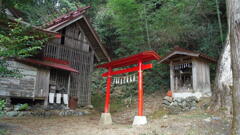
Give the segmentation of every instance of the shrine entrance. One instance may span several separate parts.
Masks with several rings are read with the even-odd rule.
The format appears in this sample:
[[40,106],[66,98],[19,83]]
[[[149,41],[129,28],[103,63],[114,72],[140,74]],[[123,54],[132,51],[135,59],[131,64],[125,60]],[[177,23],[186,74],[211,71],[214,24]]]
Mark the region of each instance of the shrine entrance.
[[[152,51],[146,51],[141,53],[127,57],[112,61],[111,62],[96,66],[98,67],[96,68],[103,68],[108,69],[108,72],[102,74],[103,77],[107,77],[106,92],[106,97],[105,102],[104,113],[102,113],[100,121],[101,124],[112,124],[112,122],[111,115],[109,111],[110,97],[110,93],[112,78],[112,76],[126,73],[138,71],[138,115],[134,117],[133,125],[143,125],[147,123],[146,115],[145,117],[143,114],[143,102],[144,104],[143,95],[143,70],[149,69],[152,68],[152,64],[142,64],[153,60],[158,60],[161,58],[160,57],[156,52]],[[114,71],[113,69],[138,64],[137,66],[129,68]]]

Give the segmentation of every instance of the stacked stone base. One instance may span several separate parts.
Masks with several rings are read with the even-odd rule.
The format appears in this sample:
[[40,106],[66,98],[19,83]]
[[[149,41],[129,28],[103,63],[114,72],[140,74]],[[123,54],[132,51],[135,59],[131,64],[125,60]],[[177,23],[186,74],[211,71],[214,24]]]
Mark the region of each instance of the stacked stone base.
[[168,110],[169,108],[170,113],[174,113],[173,114],[187,111],[191,110],[196,109],[197,105],[198,101],[199,102],[198,98],[193,96],[185,98],[175,98],[167,96],[163,98],[163,103],[162,103]]

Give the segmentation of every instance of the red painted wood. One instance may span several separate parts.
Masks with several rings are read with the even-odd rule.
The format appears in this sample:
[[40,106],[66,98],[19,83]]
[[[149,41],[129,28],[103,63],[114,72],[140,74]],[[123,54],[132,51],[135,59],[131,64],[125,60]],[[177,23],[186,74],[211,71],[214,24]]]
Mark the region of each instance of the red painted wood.
[[54,58],[48,57],[43,57],[44,62],[45,61],[48,61],[60,64],[69,65],[69,62],[67,61]]
[[98,67],[96,68],[106,68],[106,69],[111,66],[113,70],[114,67],[115,68],[127,66],[135,64],[138,64],[138,60],[141,59],[142,63],[147,62],[153,60],[159,60],[160,58],[160,56],[154,51],[147,51],[134,55],[127,57],[112,61],[111,62],[96,66]]
[[59,38],[58,39],[62,37],[62,35],[60,34],[55,34],[55,38]]
[[[112,71],[110,74],[111,76],[125,73],[131,72],[138,71],[139,67],[140,66],[136,66],[136,67],[129,68],[115,71]],[[151,64],[145,64],[147,65],[142,64],[142,70],[144,70],[152,68],[154,66]],[[108,72],[104,73],[103,72],[102,77],[107,77],[108,76]]]
[[110,73],[111,75],[112,69],[110,66],[108,69],[108,70],[107,86],[106,87],[106,96],[105,103],[104,112],[107,113],[109,112],[110,96],[111,83],[112,79]]
[[139,61],[138,68],[139,66],[138,75],[138,116],[143,116],[143,82],[142,67],[142,62],[140,59]]
[[20,61],[33,64],[38,65],[45,66],[58,69],[65,70],[67,71],[79,73],[79,71],[75,69],[70,66],[65,64],[61,64],[50,61],[42,60],[33,59],[29,58],[24,58],[26,59],[18,59],[16,60]]

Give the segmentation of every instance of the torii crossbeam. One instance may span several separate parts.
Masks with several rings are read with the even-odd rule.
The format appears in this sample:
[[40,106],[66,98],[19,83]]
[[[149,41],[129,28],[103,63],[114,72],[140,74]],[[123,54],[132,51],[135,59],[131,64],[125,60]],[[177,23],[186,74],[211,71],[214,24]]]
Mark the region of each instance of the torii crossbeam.
[[[111,124],[112,122],[111,116],[109,112],[110,94],[111,84],[113,74],[114,75],[122,74],[130,72],[138,71],[138,115],[134,117],[133,125],[143,125],[147,123],[147,120],[145,116],[143,116],[143,73],[142,75],[143,70],[149,69],[152,68],[152,64],[142,64],[153,60],[159,60],[160,56],[154,51],[146,51],[141,53],[127,57],[112,61],[111,62],[96,66],[98,67],[96,68],[103,68],[108,69],[108,72],[102,74],[103,77],[107,77],[106,91],[106,95],[104,111],[102,114],[100,121],[103,124]],[[129,66],[134,64],[138,64],[137,66],[125,69],[112,71],[114,70],[113,69],[121,67]]]

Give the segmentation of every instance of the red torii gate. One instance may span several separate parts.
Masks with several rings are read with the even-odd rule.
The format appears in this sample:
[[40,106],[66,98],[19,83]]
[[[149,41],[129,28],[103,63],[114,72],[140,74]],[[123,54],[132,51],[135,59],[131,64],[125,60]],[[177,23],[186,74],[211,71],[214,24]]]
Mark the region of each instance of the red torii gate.
[[[152,68],[152,64],[144,64],[142,63],[154,60],[159,60],[160,58],[160,56],[154,51],[146,51],[141,53],[127,57],[112,61],[111,62],[96,66],[98,67],[96,68],[104,68],[108,69],[108,72],[102,74],[103,77],[107,77],[106,93],[106,97],[105,102],[104,112],[101,117],[100,122],[104,124],[111,124],[112,122],[111,116],[109,112],[110,94],[111,84],[113,74],[114,75],[122,74],[130,72],[138,71],[138,116],[135,116],[134,120],[133,125],[142,125],[147,123],[146,117],[144,116],[143,115],[143,76],[142,71],[148,69]],[[138,64],[138,66],[132,67],[130,68],[113,71],[114,68],[124,67],[127,66],[132,65],[134,64]]]

